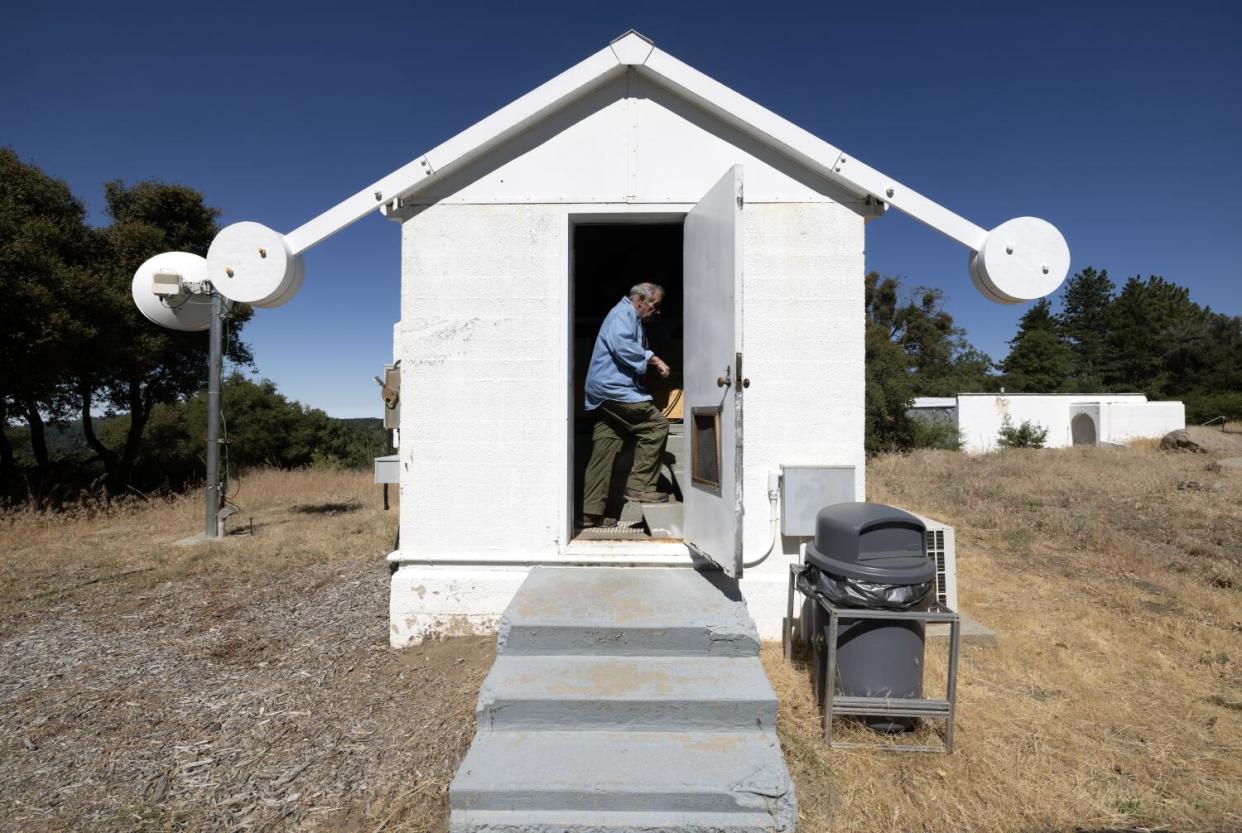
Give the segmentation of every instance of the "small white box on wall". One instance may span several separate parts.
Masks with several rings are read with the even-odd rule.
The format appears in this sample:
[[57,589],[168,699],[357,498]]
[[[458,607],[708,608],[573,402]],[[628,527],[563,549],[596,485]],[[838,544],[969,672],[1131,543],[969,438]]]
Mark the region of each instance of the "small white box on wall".
[[786,536],[814,537],[816,518],[819,510],[833,504],[855,501],[855,467],[851,465],[825,466],[799,465],[795,466],[781,465],[781,533]]

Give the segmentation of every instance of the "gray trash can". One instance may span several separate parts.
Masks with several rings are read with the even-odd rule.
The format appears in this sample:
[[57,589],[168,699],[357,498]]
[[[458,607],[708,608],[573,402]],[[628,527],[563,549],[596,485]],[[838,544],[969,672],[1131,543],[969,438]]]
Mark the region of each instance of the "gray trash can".
[[[827,507],[818,512],[815,539],[806,548],[805,586],[840,608],[922,610],[928,607],[935,584],[935,564],[925,555],[925,524],[915,516],[890,506],[866,503],[844,503]],[[852,619],[842,613],[838,629],[836,689],[844,696],[921,698],[923,681],[925,628],[922,622]],[[805,629],[827,636],[827,617],[813,604],[804,607]],[[873,718],[866,722],[881,731],[900,731],[913,727],[912,719]]]

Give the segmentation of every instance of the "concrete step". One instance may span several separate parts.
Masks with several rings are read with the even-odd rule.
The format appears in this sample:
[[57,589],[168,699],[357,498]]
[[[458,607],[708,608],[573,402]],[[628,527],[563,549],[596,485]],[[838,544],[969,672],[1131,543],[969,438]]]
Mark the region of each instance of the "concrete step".
[[451,785],[450,794],[454,831],[490,830],[476,814],[505,811],[514,830],[563,830],[544,821],[563,814],[596,814],[599,830],[625,830],[625,814],[646,814],[652,818],[708,814],[727,820],[733,815],[740,816],[737,830],[793,829],[796,814],[793,788],[774,732],[757,731],[741,733],[581,732],[513,732],[479,732]]
[[717,656],[758,656],[758,632],[750,618],[735,581],[717,572],[703,572],[686,568],[572,568],[537,567],[532,570],[501,619],[498,638],[498,654],[542,655]]
[[624,657],[503,655],[498,657],[480,692],[476,723],[480,730],[547,730],[716,731],[775,730],[777,699],[757,657]]
[[522,810],[493,811],[455,810],[451,813],[450,833],[533,833],[538,830],[553,833],[792,833],[793,827],[765,812],[741,813],[688,812],[552,811]]

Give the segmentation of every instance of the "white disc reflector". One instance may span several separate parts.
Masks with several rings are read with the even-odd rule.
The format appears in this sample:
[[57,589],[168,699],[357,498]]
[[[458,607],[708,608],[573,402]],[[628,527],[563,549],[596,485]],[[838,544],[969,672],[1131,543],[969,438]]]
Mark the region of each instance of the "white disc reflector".
[[286,303],[295,296],[302,286],[304,275],[304,261],[301,255],[295,255],[293,259],[294,273],[285,290],[275,299],[262,305],[266,308],[272,308],[280,306]]
[[[181,282],[203,282],[207,276],[207,261],[201,256],[184,252],[170,252],[157,255],[147,260],[137,269],[131,284],[131,292],[135,303],[144,316],[154,323],[171,329],[187,331],[205,331],[210,327],[211,300],[209,295],[191,295],[185,292],[159,295],[155,292],[157,283],[165,293],[174,288],[171,282],[171,275],[178,275]],[[163,279],[158,282],[154,279],[158,273]]]
[[211,244],[207,256],[208,276],[214,287],[230,300],[262,307],[279,305],[292,297],[300,271],[300,256],[292,256],[282,234],[258,223],[242,222],[230,225],[219,232]]
[[969,256],[968,267],[972,283],[979,292],[990,301],[1001,304],[1014,304],[1021,302],[1018,300],[999,295],[980,273],[980,262],[979,253],[971,252]]
[[1065,239],[1056,228],[1044,220],[1032,217],[1020,217],[1003,223],[988,233],[979,251],[970,256],[971,279],[986,298],[1002,303],[1019,303],[1039,299],[1052,293],[1059,287],[1067,275],[1070,263],[1070,253]]

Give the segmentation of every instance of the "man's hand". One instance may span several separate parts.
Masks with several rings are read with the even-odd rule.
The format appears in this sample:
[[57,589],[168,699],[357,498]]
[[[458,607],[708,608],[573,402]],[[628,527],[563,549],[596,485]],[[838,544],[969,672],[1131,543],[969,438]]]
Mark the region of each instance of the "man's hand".
[[657,356],[653,355],[649,361],[649,365],[654,366],[661,378],[668,378],[671,372],[669,366],[661,359]]

